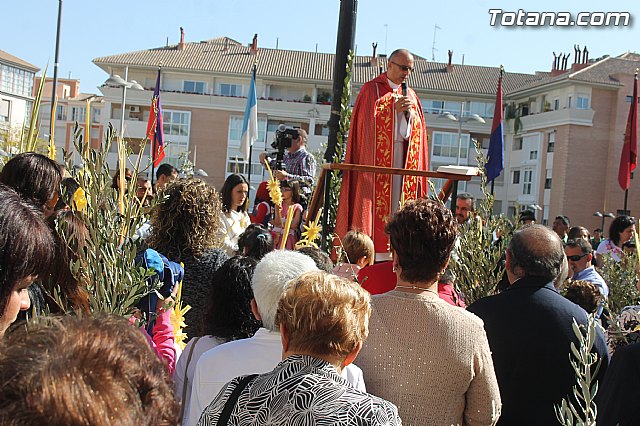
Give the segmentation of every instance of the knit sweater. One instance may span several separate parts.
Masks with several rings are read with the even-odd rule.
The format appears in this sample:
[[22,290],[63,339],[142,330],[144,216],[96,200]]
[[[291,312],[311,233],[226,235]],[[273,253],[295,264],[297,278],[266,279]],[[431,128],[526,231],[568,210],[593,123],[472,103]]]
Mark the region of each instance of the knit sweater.
[[185,256],[177,261],[184,263],[185,274],[182,289],[182,293],[183,305],[190,305],[191,309],[184,315],[187,326],[185,331],[190,339],[197,336],[201,336],[207,307],[209,290],[212,284],[212,276],[215,271],[221,267],[223,263],[227,261],[229,257],[222,249],[210,249],[197,258],[192,256]]
[[396,404],[404,425],[492,425],[492,404],[495,408],[496,420],[502,405],[490,351],[482,320],[461,308],[452,306],[442,300],[434,293],[416,294],[394,290],[372,298],[372,313],[369,324],[369,337],[356,361],[363,371],[369,392]]

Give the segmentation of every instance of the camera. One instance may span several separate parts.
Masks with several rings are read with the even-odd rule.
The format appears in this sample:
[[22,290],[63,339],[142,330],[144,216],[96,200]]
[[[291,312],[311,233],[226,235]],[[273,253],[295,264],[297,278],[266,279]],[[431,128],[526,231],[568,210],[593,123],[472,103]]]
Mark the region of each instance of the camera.
[[293,128],[287,128],[284,124],[280,124],[277,129],[275,133],[275,140],[271,143],[272,148],[277,149],[276,156],[276,170],[284,170],[283,157],[284,159],[284,150],[290,148],[292,145],[292,141],[298,139],[300,135],[298,130]]
[[283,150],[292,147],[292,141],[298,139],[300,135],[297,129],[291,128],[287,128],[284,124],[280,124],[278,128],[275,133],[275,140],[271,143],[272,148],[280,150],[281,149]]

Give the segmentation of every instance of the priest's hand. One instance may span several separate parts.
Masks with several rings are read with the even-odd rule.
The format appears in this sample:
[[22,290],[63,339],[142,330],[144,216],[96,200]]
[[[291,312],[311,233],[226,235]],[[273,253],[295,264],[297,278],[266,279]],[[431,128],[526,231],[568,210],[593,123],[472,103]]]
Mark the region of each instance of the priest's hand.
[[401,112],[410,111],[413,106],[413,102],[412,101],[409,97],[405,96],[397,96],[395,102],[395,109],[397,112]]

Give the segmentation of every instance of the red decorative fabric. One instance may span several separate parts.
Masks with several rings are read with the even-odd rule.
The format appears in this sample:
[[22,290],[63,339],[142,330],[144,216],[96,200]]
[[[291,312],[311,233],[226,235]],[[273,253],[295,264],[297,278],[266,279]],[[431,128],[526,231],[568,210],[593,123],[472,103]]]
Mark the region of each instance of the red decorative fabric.
[[[354,164],[393,167],[393,135],[395,124],[394,96],[400,94],[400,89],[394,92],[389,84],[385,73],[366,83],[359,94],[353,111],[345,162]],[[358,229],[372,237],[376,253],[388,252],[388,239],[383,228],[396,208],[391,205],[391,187],[392,175],[385,175],[369,173],[344,172],[343,176],[336,223],[335,232],[342,237],[351,229]],[[414,91],[409,88],[408,95],[416,106],[413,115],[404,168],[414,170],[428,170],[428,149],[425,122],[420,102]],[[405,201],[426,196],[428,189],[427,178],[405,177],[403,181],[403,193]]]

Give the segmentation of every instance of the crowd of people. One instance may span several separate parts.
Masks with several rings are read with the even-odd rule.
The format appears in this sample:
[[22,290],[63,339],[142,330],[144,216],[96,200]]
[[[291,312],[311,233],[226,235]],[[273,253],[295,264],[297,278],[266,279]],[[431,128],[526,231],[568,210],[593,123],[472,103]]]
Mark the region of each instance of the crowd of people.
[[[309,244],[300,247],[301,226],[310,221],[307,210],[316,172],[315,160],[305,149],[307,134],[302,128],[292,132],[281,167],[265,153],[259,157],[280,183],[282,204],[273,205],[265,182],[259,186],[250,210],[249,183],[241,174],[229,174],[219,191],[198,178],[182,177],[170,163],[157,167],[155,184],[126,170],[113,174],[111,196],[116,197],[127,181],[145,218],[131,242],[140,252],[141,263],[130,267],[165,268],[182,283],[146,295],[149,324],[140,326],[140,312],[134,310],[125,318],[93,311],[91,284],[82,270],[93,266],[86,260],[86,247],[91,238],[86,220],[75,198],[80,185],[47,156],[25,152],[10,159],[0,173],[0,425],[85,424],[149,425],[558,425],[556,408],[565,400],[578,407],[576,370],[571,357],[579,344],[575,328],[611,319],[606,302],[612,290],[599,272],[604,264],[633,258],[636,219],[622,214],[612,221],[608,235],[570,224],[566,216],[555,217],[552,229],[536,223],[535,211],[521,211],[503,257],[504,281],[488,296],[466,303],[450,266],[460,251],[459,236],[479,217],[472,194],[460,194],[451,210],[439,200],[425,198],[426,181],[406,177],[362,178],[345,173],[337,226],[340,244],[333,257]],[[402,85],[413,69],[413,55],[402,49],[389,55],[390,69],[364,87],[356,103],[347,159],[362,164],[419,170],[427,167],[425,120],[414,92]],[[630,425],[640,421],[637,405],[636,365],[640,359],[640,343],[615,349],[607,346],[604,327],[592,329],[590,359],[597,361],[587,374],[597,383],[598,425]],[[184,313],[185,327],[179,330],[171,320],[173,298],[190,307]],[[376,136],[379,147],[351,143],[352,138]],[[396,123],[383,129],[372,128],[372,107],[382,123]],[[185,348],[176,343],[177,332],[188,334]],[[37,317],[21,321],[28,310]],[[483,236],[499,242],[503,235]],[[379,150],[396,155],[378,157]]]
[[[140,179],[138,199],[151,199],[153,190],[160,196],[149,212],[144,245],[183,265],[182,298],[191,308],[185,315],[189,340],[183,351],[176,347],[166,301],[158,304],[155,325],[149,330],[137,329],[132,319],[90,314],[86,284],[70,270],[70,259],[78,259],[87,236],[83,218],[64,194],[63,173],[58,164],[38,154],[26,153],[11,159],[0,175],[1,268],[0,273],[0,332],[5,333],[0,352],[0,424],[85,423],[214,425],[219,424],[399,424],[428,425],[555,424],[555,406],[571,395],[577,379],[569,361],[570,345],[576,342],[572,322],[587,326],[587,312],[601,316],[609,288],[595,268],[597,252],[616,260],[625,256],[623,247],[636,230],[633,218],[621,215],[612,222],[608,238],[595,251],[587,229],[569,226],[564,216],[557,219],[552,230],[534,223],[536,216],[524,211],[520,217],[531,222],[515,232],[505,253],[508,289],[465,306],[447,269],[460,232],[475,215],[473,198],[463,193],[455,213],[436,201],[423,199],[407,202],[386,224],[392,260],[374,264],[375,246],[369,235],[355,229],[345,234],[336,264],[325,254],[314,248],[276,250],[278,222],[250,223],[257,215],[248,213],[248,183],[241,175],[230,174],[220,191],[195,178],[179,178],[171,166],[161,167],[157,186],[151,189]],[[632,387],[620,364],[634,362],[632,346],[624,349],[612,375],[606,375],[610,357],[602,331],[598,328],[593,350],[600,362],[595,378],[601,383],[599,412],[606,421],[633,418],[633,410],[624,410],[619,388]],[[20,313],[38,302],[49,312],[72,312],[72,315],[45,316],[35,323],[10,328]],[[556,287],[564,272],[571,277],[564,298]],[[64,301],[64,310],[51,298],[55,287]],[[41,288],[41,301],[26,290],[35,284]]]

